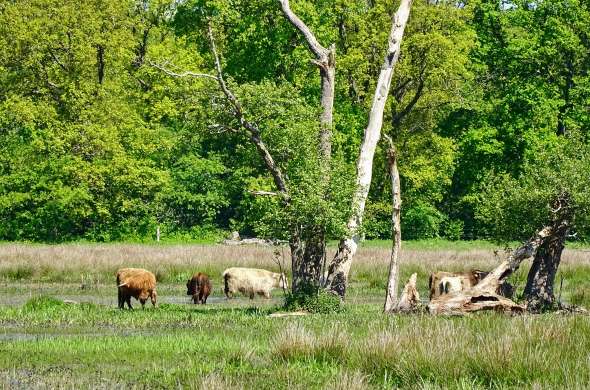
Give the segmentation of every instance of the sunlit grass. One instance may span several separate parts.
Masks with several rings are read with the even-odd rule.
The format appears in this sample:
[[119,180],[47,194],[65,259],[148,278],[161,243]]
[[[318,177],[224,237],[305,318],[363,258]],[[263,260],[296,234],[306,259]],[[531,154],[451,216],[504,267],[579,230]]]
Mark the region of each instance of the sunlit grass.
[[90,387],[103,377],[112,385],[160,387],[199,387],[206,383],[233,388],[341,388],[426,387],[461,388],[470,383],[473,387],[528,387],[536,384],[546,387],[580,387],[590,383],[590,318],[585,316],[546,315],[511,317],[489,313],[463,318],[445,318],[423,315],[401,316],[384,316],[377,305],[349,305],[344,313],[300,317],[270,318],[265,311],[184,305],[168,305],[155,309],[124,311],[98,305],[65,305],[46,299],[17,308],[1,308],[0,377],[6,379],[29,373],[22,379],[31,385],[57,385],[59,378],[45,373],[61,373],[73,386]]
[[[420,388],[583,388],[590,385],[590,317],[551,314],[511,317],[486,312],[464,318],[433,317],[426,315],[388,316],[381,314],[390,248],[364,246],[355,259],[344,312],[272,319],[267,315],[280,308],[282,293],[276,289],[273,300],[222,299],[221,273],[225,267],[238,264],[276,270],[271,248],[262,247],[101,245],[36,245],[5,244],[0,246],[0,330],[0,386],[14,388],[204,388],[313,389]],[[504,253],[477,247],[464,250],[440,249],[406,249],[402,257],[401,281],[417,271],[419,292],[426,298],[428,274],[433,271],[493,267]],[[117,310],[114,270],[123,265],[143,266],[158,274],[159,307],[131,310]],[[559,292],[563,276],[563,301],[590,306],[590,260],[585,250],[567,250],[555,285]],[[194,270],[210,273],[214,286],[211,305],[189,305],[184,284]],[[523,290],[529,262],[511,279]],[[80,304],[64,303],[62,299],[71,297]]]

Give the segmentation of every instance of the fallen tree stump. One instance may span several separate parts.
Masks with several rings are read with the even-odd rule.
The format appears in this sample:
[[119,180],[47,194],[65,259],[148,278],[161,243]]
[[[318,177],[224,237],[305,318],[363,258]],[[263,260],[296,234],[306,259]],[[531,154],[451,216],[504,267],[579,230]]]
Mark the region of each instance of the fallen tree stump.
[[509,276],[518,269],[523,260],[534,255],[539,247],[547,237],[550,237],[553,232],[552,227],[546,227],[539,231],[530,239],[510,255],[508,259],[500,264],[478,283],[469,289],[455,292],[439,296],[429,302],[428,309],[429,313],[435,315],[441,314],[446,315],[461,315],[476,311],[487,310],[493,310],[508,313],[521,313],[526,310],[526,306],[517,304],[511,300],[496,293],[501,283]]
[[491,310],[513,314],[518,314],[522,313],[526,310],[525,306],[517,304],[511,300],[493,292],[486,292],[475,289],[467,290],[443,295],[431,301],[428,305],[428,310],[430,314],[439,315],[461,315],[472,312],[484,310]]

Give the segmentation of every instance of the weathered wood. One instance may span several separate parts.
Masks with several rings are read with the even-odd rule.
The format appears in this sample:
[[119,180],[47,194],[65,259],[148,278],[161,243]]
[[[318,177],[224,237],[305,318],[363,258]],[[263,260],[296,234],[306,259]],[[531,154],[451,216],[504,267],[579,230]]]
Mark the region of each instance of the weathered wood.
[[539,231],[523,245],[512,252],[508,259],[498,266],[492,271],[479,283],[475,287],[482,291],[486,291],[495,292],[500,283],[518,269],[522,261],[534,255],[544,240],[552,234],[552,230],[550,226],[547,226]]
[[535,254],[537,250],[544,240],[552,234],[552,228],[549,226],[540,230],[530,239],[524,244],[513,252],[511,254],[507,260],[503,262],[492,271],[480,282],[471,288],[461,291],[448,294],[442,295],[431,301],[428,306],[429,313],[434,314],[458,315],[481,310],[494,310],[511,313],[520,313],[525,310],[525,306],[517,304],[510,300],[496,293],[497,290],[502,281],[519,268],[523,260]]
[[472,312],[484,310],[493,310],[508,313],[522,313],[525,309],[524,305],[519,305],[510,300],[495,293],[483,291],[474,288],[470,290],[443,295],[430,302],[428,306],[428,310],[430,314],[456,315],[461,315]]
[[388,135],[383,135],[389,144],[387,152],[389,174],[391,179],[392,191],[392,248],[389,271],[388,282],[384,307],[384,312],[389,313],[394,311],[398,303],[397,297],[399,273],[399,257],[401,250],[401,223],[400,219],[401,205],[401,189],[399,173],[397,165],[397,152],[392,140]]
[[361,233],[359,229],[361,225],[372,176],[373,159],[377,143],[380,138],[383,119],[383,113],[389,92],[393,71],[399,57],[401,42],[405,28],[410,12],[412,0],[402,0],[397,11],[394,16],[388,40],[388,47],[375,90],[367,127],[365,131],[357,164],[356,183],[351,208],[352,214],[347,224],[348,236],[341,239],[336,253],[330,264],[327,281],[329,290],[344,298],[347,284],[348,276],[354,255],[361,239]]
[[244,245],[259,245],[270,246],[274,244],[273,241],[268,240],[264,239],[254,238],[246,238],[244,239],[234,240],[230,239],[226,239],[221,242],[225,245],[235,246]]
[[402,294],[399,300],[392,311],[405,313],[410,312],[416,311],[419,309],[420,301],[420,297],[416,286],[417,278],[417,274],[413,273],[409,279],[408,283],[404,287]]

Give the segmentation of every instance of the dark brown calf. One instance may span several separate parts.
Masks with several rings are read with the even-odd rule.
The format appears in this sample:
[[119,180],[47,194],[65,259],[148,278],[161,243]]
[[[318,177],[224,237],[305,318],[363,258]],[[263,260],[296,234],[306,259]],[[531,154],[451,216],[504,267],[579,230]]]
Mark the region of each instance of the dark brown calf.
[[200,272],[193,275],[191,279],[187,281],[187,295],[192,295],[194,304],[200,303],[205,304],[207,299],[210,294],[212,287],[211,283],[207,274],[201,273]]

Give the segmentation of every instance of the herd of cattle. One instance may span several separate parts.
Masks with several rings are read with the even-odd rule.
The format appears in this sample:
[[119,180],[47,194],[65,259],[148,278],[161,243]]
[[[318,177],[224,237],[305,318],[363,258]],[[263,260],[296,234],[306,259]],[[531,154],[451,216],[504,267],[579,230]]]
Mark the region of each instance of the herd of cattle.
[[[227,269],[223,272],[224,292],[227,298],[232,298],[238,293],[244,294],[252,300],[257,294],[267,298],[271,297],[270,293],[273,288],[288,288],[286,275],[261,269],[233,267]],[[122,268],[116,272],[116,280],[118,288],[118,307],[123,310],[125,302],[131,310],[131,296],[140,301],[142,309],[149,298],[154,306],[157,304],[156,278],[154,274],[148,270],[137,268]],[[187,281],[187,295],[191,295],[194,303],[205,304],[212,290],[212,284],[207,274],[199,272],[194,274],[192,278]]]
[[[233,267],[225,270],[222,274],[224,282],[224,292],[227,298],[233,298],[236,294],[240,293],[253,299],[256,294],[267,298],[271,297],[270,293],[273,288],[288,288],[286,274],[273,272],[261,269]],[[123,310],[125,302],[131,310],[131,297],[137,298],[143,307],[149,298],[155,307],[157,300],[156,279],[153,273],[144,269],[136,268],[122,268],[116,274],[116,280],[118,288],[118,307]],[[460,273],[442,272],[431,273],[429,280],[430,300],[449,293],[458,292],[474,286],[486,276],[488,272],[476,270]],[[212,290],[212,284],[207,274],[199,272],[193,275],[187,282],[187,295],[191,296],[195,304],[205,304]],[[513,295],[514,287],[505,281],[498,288],[497,293],[509,298]]]

